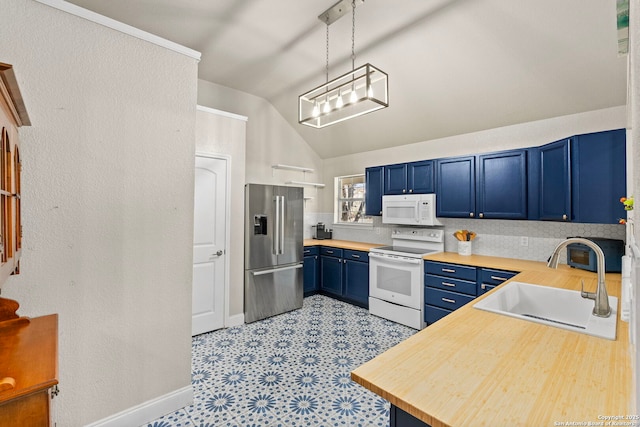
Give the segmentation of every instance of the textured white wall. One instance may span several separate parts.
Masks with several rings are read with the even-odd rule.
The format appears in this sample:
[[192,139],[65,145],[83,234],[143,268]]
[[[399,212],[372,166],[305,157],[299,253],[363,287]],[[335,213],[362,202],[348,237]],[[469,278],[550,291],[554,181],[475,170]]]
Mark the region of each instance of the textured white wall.
[[235,316],[244,313],[244,193],[245,173],[246,121],[198,110],[196,123],[196,151],[200,153],[229,155],[231,171],[230,193],[230,247],[227,252],[230,266],[229,277],[229,293],[228,297],[229,309],[228,316]]
[[24,246],[20,275],[9,278],[2,295],[21,301],[21,315],[36,316],[59,312],[59,364],[60,394],[55,400],[58,426],[84,425],[190,385],[193,186],[197,61],[29,0],[0,0],[0,61],[13,64],[33,126],[21,129],[23,172],[23,205]]
[[[627,102],[629,110],[628,116],[629,120],[627,133],[632,142],[628,150],[631,154],[633,166],[633,175],[628,178],[629,185],[633,192],[628,195],[634,195],[636,199],[640,199],[637,191],[640,186],[640,59],[640,0],[630,0],[629,52],[628,57],[630,62],[628,80],[629,89]],[[637,413],[640,408],[640,353],[639,349],[640,331],[640,293],[638,281],[640,277],[640,261],[636,258],[633,262],[636,270],[635,281],[632,285],[631,322],[630,332],[633,344],[632,359],[634,366],[635,394],[633,402],[635,406],[633,413]],[[636,246],[640,240],[640,228],[630,226],[638,218],[638,206],[633,211],[629,211],[628,235],[632,236],[631,240],[635,239]]]
[[[323,182],[323,161],[269,102],[265,99],[199,79],[198,88],[198,104],[204,106],[243,115],[248,117],[246,147],[246,183],[281,184],[289,180],[317,182]],[[322,196],[330,189],[318,190],[312,187],[305,187],[305,196],[314,198],[305,202],[305,213],[318,211]],[[272,171],[272,164],[283,164],[313,168],[315,173],[309,173],[281,170]]]

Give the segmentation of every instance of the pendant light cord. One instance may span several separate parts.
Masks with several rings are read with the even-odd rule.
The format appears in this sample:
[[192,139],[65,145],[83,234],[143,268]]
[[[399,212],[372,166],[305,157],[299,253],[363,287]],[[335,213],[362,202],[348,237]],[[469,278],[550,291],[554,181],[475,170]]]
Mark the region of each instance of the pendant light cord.
[[328,84],[329,80],[329,17],[327,14],[326,21],[326,81]]
[[355,68],[355,16],[356,4],[355,0],[352,0],[352,52],[351,56],[352,62],[352,70],[356,69]]

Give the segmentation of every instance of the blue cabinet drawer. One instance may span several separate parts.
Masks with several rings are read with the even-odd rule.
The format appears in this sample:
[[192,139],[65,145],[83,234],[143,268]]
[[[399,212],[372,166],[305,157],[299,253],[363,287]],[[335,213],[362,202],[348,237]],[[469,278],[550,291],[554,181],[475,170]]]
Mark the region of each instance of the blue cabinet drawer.
[[502,270],[497,270],[485,268],[480,268],[478,274],[478,282],[491,285],[497,285],[501,284],[507,280],[519,273],[515,272]]
[[425,290],[425,303],[431,305],[451,310],[456,310],[474,299],[474,297],[467,295],[433,288],[427,287]]
[[476,267],[464,266],[460,265],[429,261],[425,261],[425,272],[431,274],[449,277],[452,277],[465,280],[476,281]]
[[425,322],[429,325],[434,323],[438,320],[453,312],[450,310],[428,305],[425,305],[425,311],[424,318]]
[[438,276],[430,274],[425,274],[425,286],[429,286],[446,290],[458,292],[474,296],[476,295],[476,282]]
[[319,247],[317,246],[305,246],[303,249],[303,256],[319,255]]
[[343,258],[346,259],[350,259],[363,262],[368,262],[368,252],[352,250],[345,249],[343,254]]
[[480,296],[488,292],[496,287],[498,285],[492,285],[484,283],[480,283],[478,286],[478,296]]
[[342,258],[343,256],[343,249],[341,249],[330,247],[326,247],[322,246],[320,250],[321,255],[326,256],[330,256]]

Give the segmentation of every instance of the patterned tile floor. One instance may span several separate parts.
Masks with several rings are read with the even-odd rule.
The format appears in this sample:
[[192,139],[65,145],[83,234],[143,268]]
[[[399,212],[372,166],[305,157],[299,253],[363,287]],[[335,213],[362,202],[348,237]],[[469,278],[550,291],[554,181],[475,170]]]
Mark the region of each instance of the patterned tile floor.
[[339,426],[386,427],[389,422],[389,403],[350,380],[350,371],[413,334],[415,330],[371,315],[364,309],[320,295],[305,298],[302,309],[238,327],[220,330],[194,337],[192,343],[192,382],[194,390],[194,404],[147,424],[148,427],[216,427],[221,426],[240,427]]

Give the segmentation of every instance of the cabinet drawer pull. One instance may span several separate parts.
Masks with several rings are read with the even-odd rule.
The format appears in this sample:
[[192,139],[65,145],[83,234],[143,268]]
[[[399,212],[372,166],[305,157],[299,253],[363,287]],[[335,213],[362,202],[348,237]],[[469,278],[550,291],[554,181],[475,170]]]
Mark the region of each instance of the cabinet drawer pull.
[[442,301],[455,304],[456,302],[456,301],[451,299],[445,298],[441,298]]
[[307,254],[311,252],[310,250],[304,250],[304,254]]
[[355,258],[359,259],[361,257],[358,255],[353,254],[352,257]]
[[455,269],[441,268],[442,272],[455,273],[456,271]]
[[482,285],[481,283],[481,288],[482,290],[486,290],[487,289],[487,285],[483,283]]
[[491,279],[495,280],[504,281],[508,280],[509,279],[497,276],[490,276]]
[[456,285],[455,284],[446,282],[441,282],[442,285],[450,287],[454,287],[455,289]]
[[326,253],[331,254],[335,253],[334,252],[334,251],[327,250]]

